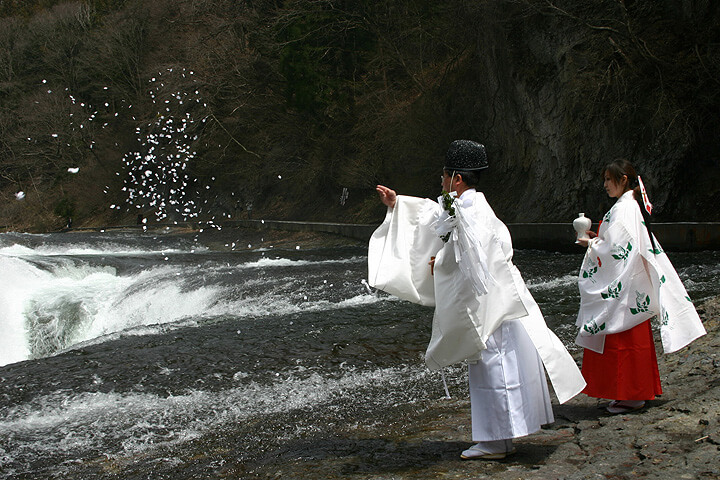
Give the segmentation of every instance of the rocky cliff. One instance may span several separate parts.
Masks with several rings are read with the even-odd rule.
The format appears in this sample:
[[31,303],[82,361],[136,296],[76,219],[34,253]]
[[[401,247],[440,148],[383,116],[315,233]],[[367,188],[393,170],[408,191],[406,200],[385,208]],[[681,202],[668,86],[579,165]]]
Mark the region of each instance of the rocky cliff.
[[609,205],[599,180],[601,166],[621,155],[634,162],[645,180],[660,221],[719,220],[720,182],[720,4],[707,0],[664,1],[488,0],[479,2],[385,1],[155,0],[96,0],[83,2],[33,1],[0,3],[0,193],[0,223],[15,229],[54,229],[73,218],[74,225],[134,222],[138,214],[152,220],[247,218],[374,222],[383,218],[373,188],[376,183],[388,184],[403,193],[433,197],[438,194],[441,159],[450,140],[467,137],[487,144],[491,166],[481,185],[501,218],[508,222],[570,221],[581,210],[596,220]]

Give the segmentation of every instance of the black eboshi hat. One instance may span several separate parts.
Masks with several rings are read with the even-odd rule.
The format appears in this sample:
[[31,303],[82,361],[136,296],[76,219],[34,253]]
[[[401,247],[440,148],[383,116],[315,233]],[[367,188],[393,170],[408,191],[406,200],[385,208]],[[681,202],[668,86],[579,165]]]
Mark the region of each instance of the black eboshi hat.
[[444,169],[458,171],[476,171],[485,169],[489,167],[486,151],[484,145],[478,143],[470,140],[456,140],[451,143],[446,154],[445,161],[445,165]]

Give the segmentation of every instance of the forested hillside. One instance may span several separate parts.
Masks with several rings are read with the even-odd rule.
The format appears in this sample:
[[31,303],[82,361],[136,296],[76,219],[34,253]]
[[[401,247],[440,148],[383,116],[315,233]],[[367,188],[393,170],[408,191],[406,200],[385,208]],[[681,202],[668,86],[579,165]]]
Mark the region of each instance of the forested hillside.
[[582,210],[596,220],[608,205],[599,176],[601,166],[620,155],[631,159],[644,177],[660,221],[720,220],[720,11],[720,3],[710,0],[447,0],[242,0],[89,0],[82,2],[43,0],[0,0],[0,224],[12,229],[40,231],[60,228],[71,217],[75,226],[133,223],[139,213],[150,221],[195,220],[220,222],[231,217],[379,223],[384,211],[377,201],[373,185],[382,182],[405,194],[437,196],[444,151],[452,140],[466,137],[487,145],[491,166],[481,186],[505,222],[570,221]]

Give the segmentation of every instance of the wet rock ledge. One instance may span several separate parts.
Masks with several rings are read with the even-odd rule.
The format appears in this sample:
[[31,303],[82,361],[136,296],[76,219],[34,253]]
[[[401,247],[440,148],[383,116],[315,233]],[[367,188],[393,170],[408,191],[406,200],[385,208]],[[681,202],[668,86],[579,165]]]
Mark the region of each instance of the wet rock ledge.
[[[263,421],[271,423],[270,432],[289,431],[289,436],[250,440],[232,426],[169,451],[129,457],[100,457],[75,464],[75,478],[139,480],[151,478],[162,479],[210,478],[214,479],[311,480],[344,479],[355,480],[516,479],[594,479],[633,480],[638,478],[689,479],[720,479],[720,300],[719,296],[703,302],[698,308],[708,333],[681,351],[666,356],[658,349],[659,366],[664,393],[639,411],[624,415],[609,415],[604,409],[607,402],[580,395],[563,405],[553,402],[556,421],[536,434],[516,440],[517,453],[500,462],[464,461],[458,457],[461,451],[471,445],[470,408],[467,392],[455,392],[452,400],[440,398],[416,404],[389,405],[370,420],[365,416],[334,421],[332,412],[318,412],[317,431],[295,438],[292,416],[274,415]],[[61,474],[38,475],[29,478],[71,478]],[[353,402],[362,407],[365,399],[359,397]]]
[[[664,394],[636,413],[613,416],[604,411],[606,403],[582,394],[561,406],[554,401],[555,423],[535,434],[516,441],[517,453],[500,462],[461,461],[458,454],[470,444],[469,402],[464,398],[442,401],[418,418],[408,417],[398,428],[398,436],[358,435],[344,442],[308,447],[319,455],[295,457],[282,449],[267,453],[265,466],[255,465],[250,476],[256,478],[423,479],[610,479],[662,478],[675,479],[718,479],[720,474],[720,339],[718,332],[720,313],[720,296],[697,306],[709,334],[679,352],[665,355],[657,351]],[[231,478],[235,473],[244,478],[249,472],[239,472],[236,465],[225,472]]]

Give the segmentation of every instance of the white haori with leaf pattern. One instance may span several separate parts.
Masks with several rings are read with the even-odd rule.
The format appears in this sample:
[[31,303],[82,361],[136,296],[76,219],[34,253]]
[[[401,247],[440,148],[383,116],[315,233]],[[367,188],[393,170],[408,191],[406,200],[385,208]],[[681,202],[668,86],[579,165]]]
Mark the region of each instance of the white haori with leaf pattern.
[[[520,273],[511,261],[513,253],[510,234],[506,227],[495,215],[482,193],[470,189],[452,204],[456,211],[454,218],[440,203],[425,199],[399,195],[394,208],[388,208],[385,220],[372,235],[368,248],[369,285],[415,303],[435,307],[431,337],[425,356],[427,366],[434,370],[462,361],[478,359],[490,336],[505,321],[518,319],[527,332],[544,364],[560,402],[565,402],[581,391],[586,385],[573,359],[559,339],[548,329],[541,312],[525,285]],[[428,263],[435,256],[433,276]]]
[[581,297],[581,305],[577,320],[579,332],[575,343],[602,354],[606,335],[626,331],[649,319],[659,319],[663,346],[666,353],[679,350],[706,332],[680,279],[665,253],[655,238],[656,250],[652,246],[638,205],[631,190],[620,197],[616,203],[604,217],[597,236],[590,241],[579,275],[579,286]]

